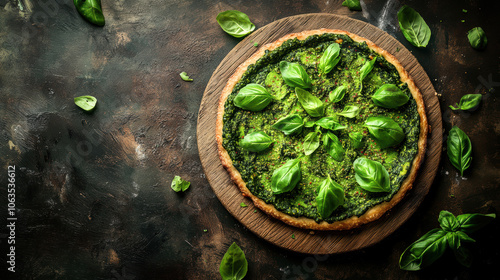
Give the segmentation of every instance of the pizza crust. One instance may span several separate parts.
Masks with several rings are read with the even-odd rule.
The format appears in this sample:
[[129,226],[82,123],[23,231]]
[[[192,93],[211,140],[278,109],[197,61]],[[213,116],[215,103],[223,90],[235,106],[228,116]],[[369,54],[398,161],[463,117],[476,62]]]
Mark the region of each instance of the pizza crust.
[[[398,203],[411,188],[416,178],[418,170],[424,158],[427,140],[428,131],[429,129],[422,94],[401,64],[394,56],[379,47],[369,40],[347,31],[328,29],[319,29],[289,34],[272,43],[263,46],[248,59],[237,68],[235,72],[229,79],[221,94],[219,101],[216,124],[216,139],[218,147],[218,151],[222,164],[228,172],[231,178],[240,190],[243,195],[250,198],[257,207],[267,214],[288,224],[300,228],[318,230],[347,230],[355,228],[378,219]],[[264,55],[266,50],[271,51],[282,45],[285,41],[295,38],[302,40],[312,35],[324,34],[325,33],[345,34],[357,42],[366,42],[369,48],[385,58],[389,62],[394,65],[399,73],[402,82],[407,83],[409,89],[417,104],[417,108],[420,118],[420,132],[418,144],[418,151],[413,161],[411,169],[407,177],[402,183],[398,192],[392,197],[390,201],[381,203],[371,208],[359,217],[355,216],[343,220],[330,223],[323,221],[319,223],[312,219],[304,217],[294,217],[279,211],[273,205],[265,203],[263,200],[257,197],[250,192],[237,169],[233,166],[231,158],[223,146],[223,139],[222,135],[223,129],[223,124],[224,106],[227,98],[249,65],[254,64],[258,59]]]

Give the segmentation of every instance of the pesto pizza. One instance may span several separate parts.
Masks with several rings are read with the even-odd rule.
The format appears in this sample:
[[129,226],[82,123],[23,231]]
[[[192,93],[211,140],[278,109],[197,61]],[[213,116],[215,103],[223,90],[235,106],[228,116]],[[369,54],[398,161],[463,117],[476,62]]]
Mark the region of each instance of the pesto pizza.
[[396,58],[370,41],[346,31],[321,29],[291,34],[261,48],[240,66],[230,78],[221,94],[217,116],[216,134],[219,156],[223,165],[244,196],[249,197],[257,207],[269,215],[293,226],[318,230],[343,230],[355,228],[377,219],[399,202],[411,188],[424,155],[428,128],[422,96],[419,90]]

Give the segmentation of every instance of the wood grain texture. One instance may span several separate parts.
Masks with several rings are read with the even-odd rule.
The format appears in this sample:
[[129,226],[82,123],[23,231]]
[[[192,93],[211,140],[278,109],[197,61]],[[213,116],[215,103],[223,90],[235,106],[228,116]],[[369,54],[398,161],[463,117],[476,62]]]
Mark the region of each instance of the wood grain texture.
[[[428,192],[436,174],[440,159],[442,144],[442,133],[441,112],[435,91],[426,73],[411,53],[400,43],[387,33],[365,22],[332,14],[306,14],[286,18],[273,22],[257,30],[240,42],[223,60],[213,74],[205,90],[198,115],[197,138],[200,158],[208,180],[217,197],[230,213],[249,229],[260,237],[278,246],[297,252],[313,254],[328,254],[345,252],[360,249],[378,242],[393,232],[407,220],[416,210]],[[260,46],[273,42],[286,34],[319,28],[338,29],[349,31],[366,38],[395,56],[409,73],[422,93],[426,108],[430,131],[425,159],[413,188],[402,201],[388,213],[378,220],[355,230],[314,232],[289,226],[258,211],[254,213],[255,208],[249,199],[243,197],[220,162],[215,139],[215,127],[217,108],[220,94],[228,79],[239,65],[248,59],[256,50],[252,42],[258,42]],[[243,208],[239,206],[243,201],[250,207]],[[291,238],[293,233],[296,238]]]

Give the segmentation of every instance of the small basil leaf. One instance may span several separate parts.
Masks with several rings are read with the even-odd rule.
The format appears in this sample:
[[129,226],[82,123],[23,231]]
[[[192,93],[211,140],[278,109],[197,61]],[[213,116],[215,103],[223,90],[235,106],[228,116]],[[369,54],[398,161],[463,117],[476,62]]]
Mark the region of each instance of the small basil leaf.
[[242,148],[251,152],[259,152],[264,150],[268,148],[274,141],[273,139],[264,132],[260,131],[256,131],[248,134],[240,141],[240,145]]
[[343,116],[347,118],[354,118],[359,114],[360,110],[361,109],[357,106],[353,105],[349,105],[345,106],[342,112],[338,113],[335,114],[342,116]]
[[105,26],[105,19],[103,14],[100,0],[73,0],[74,4],[77,10],[83,18],[89,22],[98,26]]
[[493,212],[492,214],[468,214],[458,215],[457,218],[458,222],[460,226],[460,231],[465,232],[463,233],[469,234],[474,232],[483,227],[489,223],[494,219],[496,218],[496,216]]
[[384,166],[380,163],[376,161],[370,160],[364,157],[360,157],[354,161],[353,166],[355,173],[355,178],[357,183],[364,189],[371,192],[388,192],[391,190],[390,183],[390,178],[388,173]]
[[481,27],[475,27],[468,31],[468,32],[467,36],[471,46],[475,49],[481,50],[485,48],[487,44],[487,39],[486,35],[484,31]]
[[251,83],[242,88],[238,93],[234,99],[234,105],[245,110],[256,111],[260,111],[264,109],[273,99],[272,95],[268,92],[266,88],[258,84]]
[[347,128],[347,126],[340,124],[335,117],[323,117],[315,122],[315,124],[325,129],[328,129],[333,131],[345,129]]
[[342,86],[337,87],[334,91],[330,92],[329,97],[330,102],[336,103],[341,101],[344,97],[347,89],[347,87],[342,85]]
[[80,96],[74,98],[74,102],[77,106],[86,111],[90,111],[94,109],[96,105],[97,101],[97,100],[95,97],[91,96]]
[[368,61],[361,67],[360,72],[360,81],[362,82],[368,75],[372,70],[373,69],[376,62],[376,57],[372,58],[374,59]]
[[446,239],[449,247],[452,249],[457,249],[462,246],[461,245],[460,239],[456,232],[452,232],[448,231],[446,235]]
[[475,240],[471,238],[464,232],[459,230],[455,232],[456,236],[462,241],[469,242],[476,242]]
[[326,132],[323,137],[323,143],[324,147],[330,156],[335,160],[339,162],[341,162],[344,158],[345,154],[345,150],[342,145],[342,144],[336,135],[330,132]]
[[329,45],[327,49],[324,52],[320,59],[318,67],[321,73],[327,74],[328,73],[333,69],[340,60],[340,47],[338,43],[334,43],[330,45]]
[[331,179],[330,175],[324,180],[323,180],[318,189],[318,194],[316,198],[316,201],[318,212],[322,218],[328,218],[332,214],[335,209],[344,204],[345,198],[344,190],[341,185]]
[[417,47],[426,47],[430,39],[431,35],[431,31],[429,27],[419,13],[414,10],[406,5],[404,5],[398,12],[397,16],[400,28],[403,34],[408,41],[413,45]]
[[186,72],[182,72],[181,71],[180,76],[182,79],[183,80],[188,82],[192,82],[194,80],[192,79],[188,76]]
[[182,192],[186,191],[189,187],[191,182],[183,180],[180,176],[175,176],[173,180],[172,181],[171,186],[172,190],[173,190],[176,192],[182,191]]
[[271,180],[271,189],[274,194],[278,194],[288,192],[294,189],[297,184],[301,179],[301,163],[299,158],[295,159],[288,160],[285,164],[274,171]]
[[447,143],[447,154],[449,159],[453,166],[457,168],[461,172],[461,176],[463,176],[463,172],[470,166],[472,158],[471,156],[472,152],[472,145],[470,140],[468,136],[460,129],[455,125],[450,131],[448,136]]
[[285,61],[281,61],[279,65],[281,74],[286,84],[292,87],[297,88],[297,87],[305,89],[312,87],[312,81],[308,75],[306,71],[300,64],[296,63],[292,63]]
[[351,10],[361,11],[362,9],[360,4],[360,0],[345,0],[342,4],[342,6],[348,7]]
[[457,249],[453,248],[453,252],[458,262],[466,267],[470,267],[472,263],[473,260],[472,255],[468,249],[462,246],[458,248]]
[[249,34],[255,30],[255,25],[251,22],[249,18],[245,13],[235,10],[230,10],[219,13],[216,18],[216,19],[219,24],[224,31],[230,35],[234,37],[239,38],[243,37]]
[[301,116],[297,114],[293,114],[284,117],[280,119],[274,124],[273,123],[272,128],[280,130],[286,135],[290,135],[295,133],[299,133],[303,130],[304,122]]
[[407,103],[410,98],[394,84],[384,84],[379,88],[371,98],[375,105],[382,107],[391,109],[399,107]]
[[440,212],[438,220],[442,229],[448,231],[455,231],[458,229],[459,225],[458,221],[454,215],[448,211],[444,210]]
[[459,104],[457,104],[457,108],[454,108],[454,107],[450,105],[449,107],[453,110],[468,110],[474,108],[479,105],[480,102],[482,98],[482,94],[468,94],[463,96],[460,100]]
[[400,125],[390,118],[377,116],[378,117],[370,117],[366,120],[364,125],[367,127],[371,135],[383,149],[389,147],[394,146],[402,142],[405,136],[405,135]]
[[223,258],[220,265],[219,270],[221,276],[223,280],[242,280],[247,273],[248,267],[248,263],[244,253],[241,249],[236,243],[232,243],[232,244],[228,249]]
[[401,269],[411,271],[417,271],[431,264],[444,254],[447,246],[446,236],[447,232],[441,229],[433,229],[417,240],[406,249],[400,257],[399,265]]
[[310,128],[314,126],[316,123],[317,122],[311,121],[306,121],[304,125],[306,128]]
[[309,132],[304,139],[303,147],[305,155],[309,155],[313,153],[319,146],[320,144],[320,140],[319,133],[317,132]]
[[296,95],[299,101],[302,106],[310,116],[315,117],[319,117],[323,115],[324,113],[325,108],[324,107],[324,103],[317,97],[313,95],[307,91],[297,87],[298,88],[295,88]]
[[349,132],[349,137],[351,140],[352,146],[356,149],[358,149],[362,147],[363,145],[363,141],[362,143],[363,137],[362,133],[358,132],[351,132],[350,134]]

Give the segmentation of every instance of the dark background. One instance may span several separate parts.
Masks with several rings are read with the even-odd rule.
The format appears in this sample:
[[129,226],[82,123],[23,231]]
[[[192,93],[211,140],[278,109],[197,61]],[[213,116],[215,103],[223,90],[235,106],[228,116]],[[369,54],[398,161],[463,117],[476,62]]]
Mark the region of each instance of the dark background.
[[[219,263],[230,244],[235,241],[244,250],[249,263],[248,279],[498,279],[500,222],[496,221],[471,236],[478,241],[468,245],[476,259],[471,268],[461,267],[449,251],[431,267],[417,273],[399,270],[398,259],[405,248],[429,230],[438,227],[437,218],[441,210],[448,210],[457,215],[465,213],[499,213],[499,153],[500,131],[498,95],[500,91],[500,53],[498,1],[363,1],[363,12],[350,11],[338,1],[279,1],[119,0],[102,2],[107,24],[102,28],[91,25],[82,19],[70,0],[0,0],[0,225],[0,279],[219,279]],[[457,125],[470,136],[473,146],[473,162],[462,178],[450,163],[444,149],[438,173],[429,193],[415,214],[393,234],[378,244],[356,252],[324,256],[303,255],[281,249],[255,236],[232,217],[216,198],[205,177],[198,154],[196,139],[197,114],[204,90],[213,72],[224,57],[240,40],[225,34],[215,20],[218,13],[230,9],[239,10],[247,14],[258,28],[280,18],[299,14],[320,12],[346,15],[375,25],[392,35],[411,50],[428,74],[439,96],[443,118],[444,139],[453,125]],[[430,26],[432,37],[427,48],[419,49],[407,42],[398,28],[396,12],[404,3],[416,9]],[[7,165],[16,166],[16,273],[7,271],[7,199]],[[483,93],[481,105],[473,112],[451,111],[448,107],[468,93]],[[467,30],[480,25],[488,35],[488,46],[483,52],[472,49],[467,39]],[[88,113],[75,106],[73,97],[92,94],[99,100],[94,112]],[[191,182],[191,188],[184,193],[173,193],[169,184],[176,174]],[[178,75],[184,70],[195,80],[190,83],[182,81]]]

